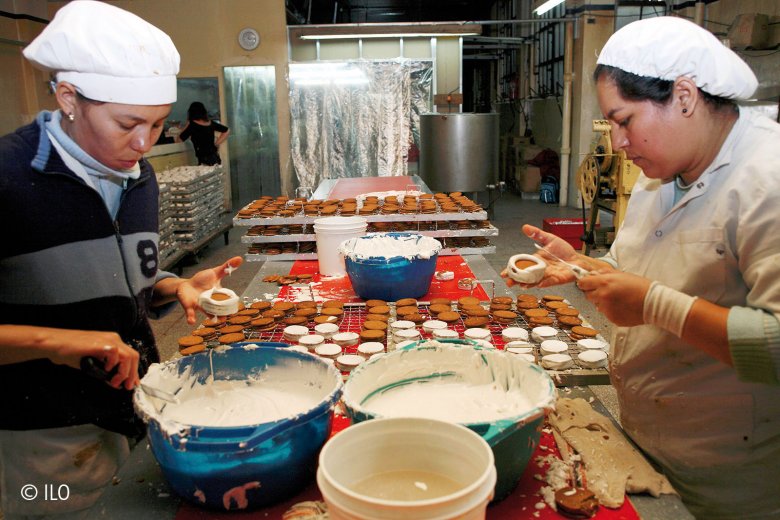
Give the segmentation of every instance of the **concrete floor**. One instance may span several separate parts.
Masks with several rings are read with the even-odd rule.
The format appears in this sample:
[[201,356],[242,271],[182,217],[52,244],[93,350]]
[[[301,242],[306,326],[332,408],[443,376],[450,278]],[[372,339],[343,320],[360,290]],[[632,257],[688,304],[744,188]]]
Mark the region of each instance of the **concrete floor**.
[[[563,208],[556,205],[542,203],[534,199],[525,199],[517,195],[506,192],[494,203],[492,224],[499,229],[499,235],[491,239],[496,248],[496,254],[486,255],[487,260],[498,273],[504,268],[509,257],[519,253],[534,253],[533,242],[520,232],[521,224],[528,223],[541,227],[543,218],[582,218],[581,210],[574,208]],[[202,269],[215,266],[233,256],[244,256],[248,247],[239,240],[247,231],[247,227],[233,227],[229,233],[229,244],[225,245],[221,235],[200,253],[197,261],[192,257],[184,259],[177,267],[182,268],[181,276],[187,277]],[[177,339],[191,331],[194,327],[187,324],[182,309],[176,308],[172,313],[152,323],[163,361],[170,358],[178,352]],[[565,297],[582,312],[583,317],[599,330],[604,337],[609,337],[609,324],[583,296],[573,283],[561,287],[525,291],[540,295],[554,293]],[[222,284],[239,294],[243,293],[263,264],[259,262],[246,262],[227,279]],[[512,288],[516,294],[522,291],[517,288]],[[597,256],[603,252],[597,251],[592,254]]]

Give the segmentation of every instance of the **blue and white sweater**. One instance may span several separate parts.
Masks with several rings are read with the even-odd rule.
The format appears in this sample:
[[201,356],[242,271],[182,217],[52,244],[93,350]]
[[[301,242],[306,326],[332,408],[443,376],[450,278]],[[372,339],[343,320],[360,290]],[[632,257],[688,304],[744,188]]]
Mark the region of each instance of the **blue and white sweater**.
[[[152,167],[142,159],[140,178],[129,181],[123,194],[116,219],[112,219],[100,195],[66,166],[42,129],[48,113],[44,112],[34,122],[0,138],[0,220],[5,230],[0,251],[0,323],[86,330],[113,331],[140,353],[140,371],[142,376],[150,364],[160,361],[148,318],[154,282],[158,281],[158,187]],[[29,430],[92,423],[109,430],[135,436],[142,434],[142,424],[133,411],[130,391],[114,389],[78,370],[45,359],[0,366],[0,429]]]

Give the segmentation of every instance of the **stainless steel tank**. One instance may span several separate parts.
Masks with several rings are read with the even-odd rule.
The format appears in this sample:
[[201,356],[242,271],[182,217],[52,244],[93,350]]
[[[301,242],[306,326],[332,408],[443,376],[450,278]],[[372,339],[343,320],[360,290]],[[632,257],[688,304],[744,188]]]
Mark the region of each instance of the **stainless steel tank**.
[[498,177],[499,143],[499,113],[432,113],[420,115],[420,146],[419,175],[431,190],[448,192],[457,191],[467,192],[484,191],[488,184],[496,184]]

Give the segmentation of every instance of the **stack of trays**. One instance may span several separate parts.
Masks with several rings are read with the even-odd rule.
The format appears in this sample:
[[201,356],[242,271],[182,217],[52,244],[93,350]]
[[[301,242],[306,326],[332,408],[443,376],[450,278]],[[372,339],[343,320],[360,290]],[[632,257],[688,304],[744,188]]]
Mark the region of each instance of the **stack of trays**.
[[220,225],[220,216],[223,212],[225,184],[224,173],[221,166],[183,166],[163,171],[158,176],[159,181],[169,186],[171,193],[171,201],[173,210],[174,230],[176,241],[184,245],[192,244],[212,234]]
[[175,230],[174,211],[172,194],[172,190],[168,184],[161,183],[159,187],[159,260],[162,264],[175,253],[177,249]]

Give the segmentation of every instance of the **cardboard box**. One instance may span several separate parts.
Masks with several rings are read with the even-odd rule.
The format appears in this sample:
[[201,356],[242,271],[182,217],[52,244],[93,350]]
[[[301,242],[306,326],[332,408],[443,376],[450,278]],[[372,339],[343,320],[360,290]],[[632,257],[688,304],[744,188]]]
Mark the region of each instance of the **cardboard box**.
[[532,192],[539,192],[541,181],[540,167],[529,166],[522,164],[524,165],[515,165],[515,180],[520,191],[525,193]]
[[564,239],[576,249],[579,250],[583,247],[581,238],[585,231],[583,219],[548,218],[543,220],[543,230],[551,233]]
[[729,30],[727,35],[731,48],[740,50],[747,49],[766,49],[768,45],[769,35],[769,19],[768,15],[756,13],[744,13],[736,16]]

